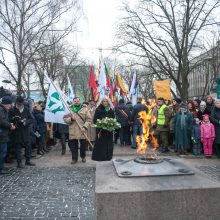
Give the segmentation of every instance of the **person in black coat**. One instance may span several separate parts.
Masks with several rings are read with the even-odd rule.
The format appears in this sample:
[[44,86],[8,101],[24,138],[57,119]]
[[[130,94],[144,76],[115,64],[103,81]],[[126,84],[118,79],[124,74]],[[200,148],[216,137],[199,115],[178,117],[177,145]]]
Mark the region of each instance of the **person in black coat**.
[[46,137],[47,127],[46,123],[44,119],[44,115],[45,115],[41,105],[41,103],[37,103],[33,111],[33,114],[36,121],[35,128],[37,136],[37,154],[42,155],[45,153],[49,152],[49,150],[47,150],[45,145],[46,143]]
[[220,99],[216,99],[215,102],[215,106],[212,111],[211,113],[210,120],[213,124],[215,128],[215,134],[216,134],[214,142],[214,150],[218,158],[220,158]]
[[142,123],[140,120],[139,112],[140,113],[142,111],[146,111],[146,113],[148,113],[148,109],[145,105],[141,103],[143,98],[139,97],[138,96],[137,103],[133,108],[131,116],[131,121],[133,124],[133,133],[132,148],[135,149],[136,149],[137,145],[136,143],[136,139],[137,135],[141,135],[143,134],[143,130]]
[[60,136],[62,149],[61,155],[65,155],[66,151],[66,142],[68,142],[69,136],[69,126],[65,124],[57,124],[57,131]]
[[124,100],[125,99],[120,99],[119,102],[119,106],[115,107],[115,114],[118,122],[120,123],[121,127],[119,130],[120,143],[122,147],[124,145],[129,145],[129,137],[128,137],[130,126],[130,121],[131,115],[130,111],[126,107]]
[[30,126],[33,122],[33,119],[28,108],[24,105],[24,99],[22,96],[18,96],[16,100],[16,104],[13,108],[9,110],[9,120],[15,125],[16,129],[12,131],[11,137],[12,143],[15,147],[15,151],[17,162],[17,168],[23,168],[22,161],[22,156],[21,149],[23,145],[25,148],[25,156],[26,160],[25,165],[30,166],[35,166],[35,164],[30,162],[31,158],[31,154],[30,133]]
[[15,126],[9,122],[8,115],[8,109],[11,107],[12,103],[12,98],[9,96],[4,96],[0,105],[0,175],[9,173],[4,169],[4,161],[7,154],[7,144],[9,140],[9,130],[14,130],[15,128]]
[[[97,129],[95,143],[92,155],[92,160],[99,161],[108,161],[112,159],[113,153],[113,132],[110,132],[106,130],[101,129]],[[114,112],[113,109],[114,108],[111,102],[108,97],[103,97],[100,102],[97,106],[97,108],[95,112],[94,118],[93,120],[94,124],[96,123],[97,119],[102,119],[106,117],[111,118],[115,118]]]
[[205,114],[209,115],[212,113],[207,109],[206,102],[202,101],[200,103],[199,111],[198,109],[197,116],[201,122],[203,119],[203,115],[205,115]]

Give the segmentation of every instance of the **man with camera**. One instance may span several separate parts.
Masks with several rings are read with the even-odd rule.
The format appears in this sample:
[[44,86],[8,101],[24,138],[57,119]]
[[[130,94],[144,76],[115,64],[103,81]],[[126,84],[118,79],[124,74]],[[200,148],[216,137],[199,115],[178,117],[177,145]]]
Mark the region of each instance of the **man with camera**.
[[15,126],[11,123],[9,122],[8,115],[8,111],[12,104],[12,98],[9,96],[4,96],[2,99],[0,106],[0,175],[8,173],[5,167],[4,166],[4,162],[7,152],[7,144],[9,140],[9,130],[14,130],[15,128]]
[[21,149],[24,145],[25,151],[25,158],[26,160],[25,165],[30,166],[35,166],[35,164],[31,163],[30,158],[31,160],[31,154],[30,133],[30,126],[33,122],[33,119],[28,109],[24,104],[24,99],[22,96],[18,96],[16,100],[15,106],[9,111],[9,118],[11,122],[15,125],[16,129],[12,131],[11,138],[12,143],[15,147],[15,151],[17,162],[17,168],[25,168],[22,164],[22,154]]

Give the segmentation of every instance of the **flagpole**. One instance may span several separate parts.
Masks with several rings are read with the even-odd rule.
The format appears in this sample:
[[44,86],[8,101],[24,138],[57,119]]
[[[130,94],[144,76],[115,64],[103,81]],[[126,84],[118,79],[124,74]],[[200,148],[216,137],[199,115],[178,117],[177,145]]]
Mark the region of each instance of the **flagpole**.
[[[69,106],[63,98],[61,94],[60,95],[60,96],[62,100],[71,114],[73,117],[74,115],[72,111]],[[85,137],[92,148],[95,147],[93,145],[86,134],[83,132],[82,132]],[[51,83],[52,83],[52,84],[59,94],[59,91],[56,86],[52,80],[48,81]],[[78,121],[77,120],[76,118],[75,121],[80,129],[82,130],[82,128]]]

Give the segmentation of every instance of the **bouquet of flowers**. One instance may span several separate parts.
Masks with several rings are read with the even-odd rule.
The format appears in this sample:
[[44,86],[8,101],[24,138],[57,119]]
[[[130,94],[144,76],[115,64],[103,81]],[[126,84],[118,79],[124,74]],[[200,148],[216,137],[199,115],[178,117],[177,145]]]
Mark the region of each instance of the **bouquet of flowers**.
[[116,119],[106,117],[100,120],[101,119],[97,119],[96,125],[95,123],[93,126],[94,127],[99,128],[105,130],[112,132],[113,132],[117,129],[121,127],[121,126],[117,121]]

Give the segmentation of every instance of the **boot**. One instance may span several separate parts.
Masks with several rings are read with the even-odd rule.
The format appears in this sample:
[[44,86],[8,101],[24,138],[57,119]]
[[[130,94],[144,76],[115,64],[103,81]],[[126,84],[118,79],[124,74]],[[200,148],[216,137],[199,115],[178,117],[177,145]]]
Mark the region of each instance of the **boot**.
[[61,155],[65,155],[66,151],[66,149],[62,149]]
[[17,161],[17,168],[22,168],[20,169],[24,168],[24,166],[21,161]]
[[28,166],[34,166],[36,165],[29,160],[26,160],[25,165]]

